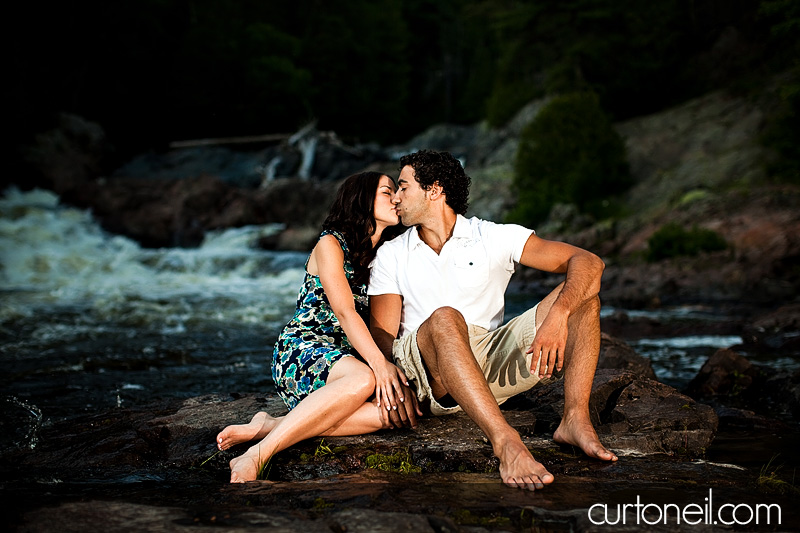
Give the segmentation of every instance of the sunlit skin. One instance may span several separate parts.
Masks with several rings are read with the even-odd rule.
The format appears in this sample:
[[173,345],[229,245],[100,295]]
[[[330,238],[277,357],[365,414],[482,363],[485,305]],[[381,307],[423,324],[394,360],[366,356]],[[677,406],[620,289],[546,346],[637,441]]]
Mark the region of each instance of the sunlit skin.
[[[407,383],[407,378],[397,367],[386,359],[374,343],[366,325],[356,311],[352,294],[343,269],[343,251],[334,236],[322,237],[311,253],[308,264],[308,273],[319,276],[327,297],[347,337],[368,365],[352,357],[342,358],[332,366],[326,384],[305,398],[285,416],[273,417],[264,412],[257,413],[248,424],[229,425],[217,436],[216,443],[220,450],[257,439],[258,443],[230,462],[232,484],[256,480],[264,464],[276,453],[300,441],[317,436],[339,436],[367,434],[390,426],[387,410],[396,409],[398,402],[407,402],[400,382]],[[390,177],[382,176],[377,187],[374,203],[375,231],[372,237],[373,246],[378,243],[384,229],[399,222],[393,202],[395,187]],[[408,401],[410,409],[421,415],[414,397]]]
[[[542,239],[532,234],[524,248],[520,261],[523,265],[549,272],[567,273],[567,279],[540,303],[536,315],[537,333],[528,353],[533,354],[531,368],[533,373],[539,365],[539,377],[546,377],[565,366],[565,401],[564,416],[554,435],[554,441],[580,447],[589,457],[615,462],[618,458],[601,444],[589,418],[588,401],[599,349],[599,302],[597,295],[603,264],[595,255],[567,244]],[[469,347],[467,328],[462,315],[452,308],[442,308],[435,311],[417,330],[417,342],[429,373],[430,382],[435,398],[450,394],[487,435],[500,462],[500,472],[503,482],[510,486],[534,490],[553,482],[555,478],[531,454],[516,431],[505,420]],[[443,188],[436,183],[425,191],[416,180],[413,167],[406,166],[401,170],[394,202],[402,223],[407,226],[416,225],[420,239],[438,254],[451,235],[458,215],[447,205]],[[391,351],[391,342],[397,332],[402,298],[398,295],[388,294],[371,297],[373,334],[384,351]]]

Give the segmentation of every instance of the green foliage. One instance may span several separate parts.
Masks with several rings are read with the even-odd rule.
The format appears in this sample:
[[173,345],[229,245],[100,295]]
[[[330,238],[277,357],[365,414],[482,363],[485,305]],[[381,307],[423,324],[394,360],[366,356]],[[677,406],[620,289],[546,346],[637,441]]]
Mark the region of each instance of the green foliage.
[[544,107],[537,116],[522,132],[515,163],[514,186],[517,192],[518,203],[510,215],[510,220],[526,225],[534,225],[543,221],[555,203],[574,203],[583,211],[600,218],[607,215],[611,197],[629,187],[631,180],[625,156],[624,144],[606,115],[600,107],[596,96],[590,93],[574,93],[555,98]]
[[770,165],[770,174],[777,179],[800,184],[800,2],[789,0],[768,0],[761,2],[760,16],[771,22],[772,43],[788,65],[788,71],[779,79],[779,90],[782,104],[771,117],[762,140],[765,145],[772,148],[778,153],[779,159]]
[[456,523],[462,525],[477,525],[487,527],[494,527],[504,529],[513,525],[511,519],[505,516],[492,514],[486,516],[477,513],[473,514],[469,509],[456,509],[451,512],[451,516]]
[[677,2],[656,2],[577,0],[534,0],[506,3],[497,0],[493,19],[498,41],[503,43],[491,102],[499,105],[490,106],[488,113],[490,123],[501,124],[511,116],[510,107],[515,103],[503,97],[510,91],[521,93],[519,87],[525,87],[527,93],[542,93],[551,94],[589,90],[598,94],[604,106],[616,116],[628,116],[645,111],[658,100],[660,106],[685,92],[678,74],[686,59],[677,53],[685,48],[682,42],[688,31],[676,31],[681,13]]
[[406,474],[417,473],[421,473],[421,467],[413,464],[408,450],[399,451],[391,455],[387,455],[376,453],[366,457],[366,467],[385,471]]
[[[712,88],[729,87],[730,72],[765,80],[764,72],[786,71],[797,59],[798,2],[794,0],[744,0],[734,3],[709,0],[644,2],[633,0],[378,0],[266,2],[257,0],[143,0],[135,2],[44,3],[34,0],[18,4],[9,38],[12,76],[10,130],[28,138],[49,127],[56,112],[71,112],[101,123],[112,141],[133,149],[161,147],[168,141],[213,136],[290,132],[316,118],[319,126],[362,141],[401,142],[436,122],[473,123],[485,119],[500,127],[531,99],[546,95],[591,91],[597,94],[604,110],[617,119],[656,111]],[[771,143],[784,153],[799,145],[787,130],[797,112],[797,82],[786,85],[788,111]],[[728,55],[719,60],[720,46],[728,42]],[[720,38],[732,32],[737,36],[733,44]]]
[[321,129],[330,129],[347,136],[366,136],[371,140],[385,141],[393,130],[401,126],[409,91],[409,58],[407,54],[408,32],[400,0],[350,0],[336,4],[335,10],[323,2],[301,2],[306,8],[296,12],[301,34],[301,63],[312,73],[310,105]]
[[782,479],[782,477],[784,464],[777,465],[773,464],[778,457],[776,453],[760,470],[759,476],[756,481],[757,487],[763,492],[768,493],[787,494],[793,496],[800,496],[800,488],[795,485],[794,474],[793,472],[791,482]]
[[723,250],[728,246],[725,240],[718,234],[711,230],[695,227],[690,230],[685,229],[676,223],[668,223],[655,232],[648,241],[648,249],[647,256],[648,260],[653,261],[680,256],[693,256],[703,252],[709,252]]

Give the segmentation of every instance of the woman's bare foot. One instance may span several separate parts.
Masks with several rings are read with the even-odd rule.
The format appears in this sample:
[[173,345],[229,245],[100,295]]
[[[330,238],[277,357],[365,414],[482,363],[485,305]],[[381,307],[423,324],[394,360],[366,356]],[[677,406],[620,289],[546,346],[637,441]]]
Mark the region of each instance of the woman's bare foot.
[[496,455],[500,460],[500,471],[502,482],[512,487],[532,490],[540,489],[554,481],[554,476],[548,472],[542,464],[535,460],[523,442],[517,438],[497,447]]
[[248,424],[233,425],[228,426],[219,433],[217,437],[217,445],[220,450],[224,450],[236,445],[256,439],[263,439],[274,427],[277,423],[278,419],[272,417],[268,414],[264,412],[257,412]]
[[229,464],[231,469],[231,474],[230,483],[243,483],[256,480],[263,464],[260,462],[258,454],[252,451],[258,447],[253,447],[244,454],[231,460]]
[[587,419],[577,420],[571,417],[565,416],[554,433],[553,439],[558,443],[570,445],[579,447],[587,456],[607,461],[617,461],[618,457],[602,445],[591,422]]

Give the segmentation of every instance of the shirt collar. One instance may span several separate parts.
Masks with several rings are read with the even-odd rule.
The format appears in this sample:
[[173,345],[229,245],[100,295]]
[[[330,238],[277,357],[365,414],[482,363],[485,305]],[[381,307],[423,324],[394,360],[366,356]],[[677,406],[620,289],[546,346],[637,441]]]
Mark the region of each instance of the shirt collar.
[[463,215],[457,215],[456,223],[454,227],[452,238],[465,238],[472,239],[472,231],[469,222]]
[[[451,239],[455,239],[472,238],[472,233],[470,225],[466,218],[458,213]],[[417,226],[410,227],[409,240],[409,245],[410,249],[414,249],[420,245],[424,244],[424,243],[419,236]]]

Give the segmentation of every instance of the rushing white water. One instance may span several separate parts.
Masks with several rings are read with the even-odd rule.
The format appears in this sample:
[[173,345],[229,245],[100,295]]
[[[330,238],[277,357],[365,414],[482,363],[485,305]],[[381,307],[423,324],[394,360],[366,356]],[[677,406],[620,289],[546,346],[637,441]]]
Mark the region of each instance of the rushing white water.
[[87,211],[61,206],[55,194],[39,190],[26,192],[10,189],[0,201],[0,281],[3,290],[0,308],[0,324],[15,319],[31,318],[41,310],[76,309],[93,317],[91,328],[107,321],[142,328],[158,327],[164,333],[182,331],[191,324],[196,326],[212,322],[259,324],[275,330],[290,315],[302,277],[305,254],[258,250],[255,245],[259,238],[279,230],[276,226],[254,226],[227,230],[209,235],[198,249],[144,249],[132,240],[104,232]]
[[[132,395],[154,385],[142,374],[136,383],[127,367],[138,361],[141,368],[171,368],[162,388],[171,390],[181,378],[187,380],[186,390],[224,389],[253,379],[256,387],[269,378],[268,363],[272,342],[293,311],[307,253],[261,251],[256,244],[260,238],[280,229],[276,226],[243,227],[210,234],[197,249],[144,249],[132,240],[104,232],[89,212],[61,205],[56,194],[38,190],[23,192],[11,189],[0,200],[0,332],[4,339],[0,352],[17,361],[31,361],[26,367],[14,367],[13,372],[34,373],[45,363],[49,373],[79,375],[87,369],[120,373],[114,377],[113,394]],[[675,384],[688,382],[714,350],[742,343],[739,336],[692,336],[630,341],[637,352],[651,359],[659,379]],[[646,316],[668,322],[674,319],[707,321],[717,319],[704,308],[683,307],[656,311],[624,311],[630,316]],[[527,299],[511,298],[507,319],[534,304]],[[796,360],[770,360],[774,367],[795,368]],[[227,378],[227,384],[201,384],[200,374],[210,383]],[[617,311],[606,307],[605,314]]]

